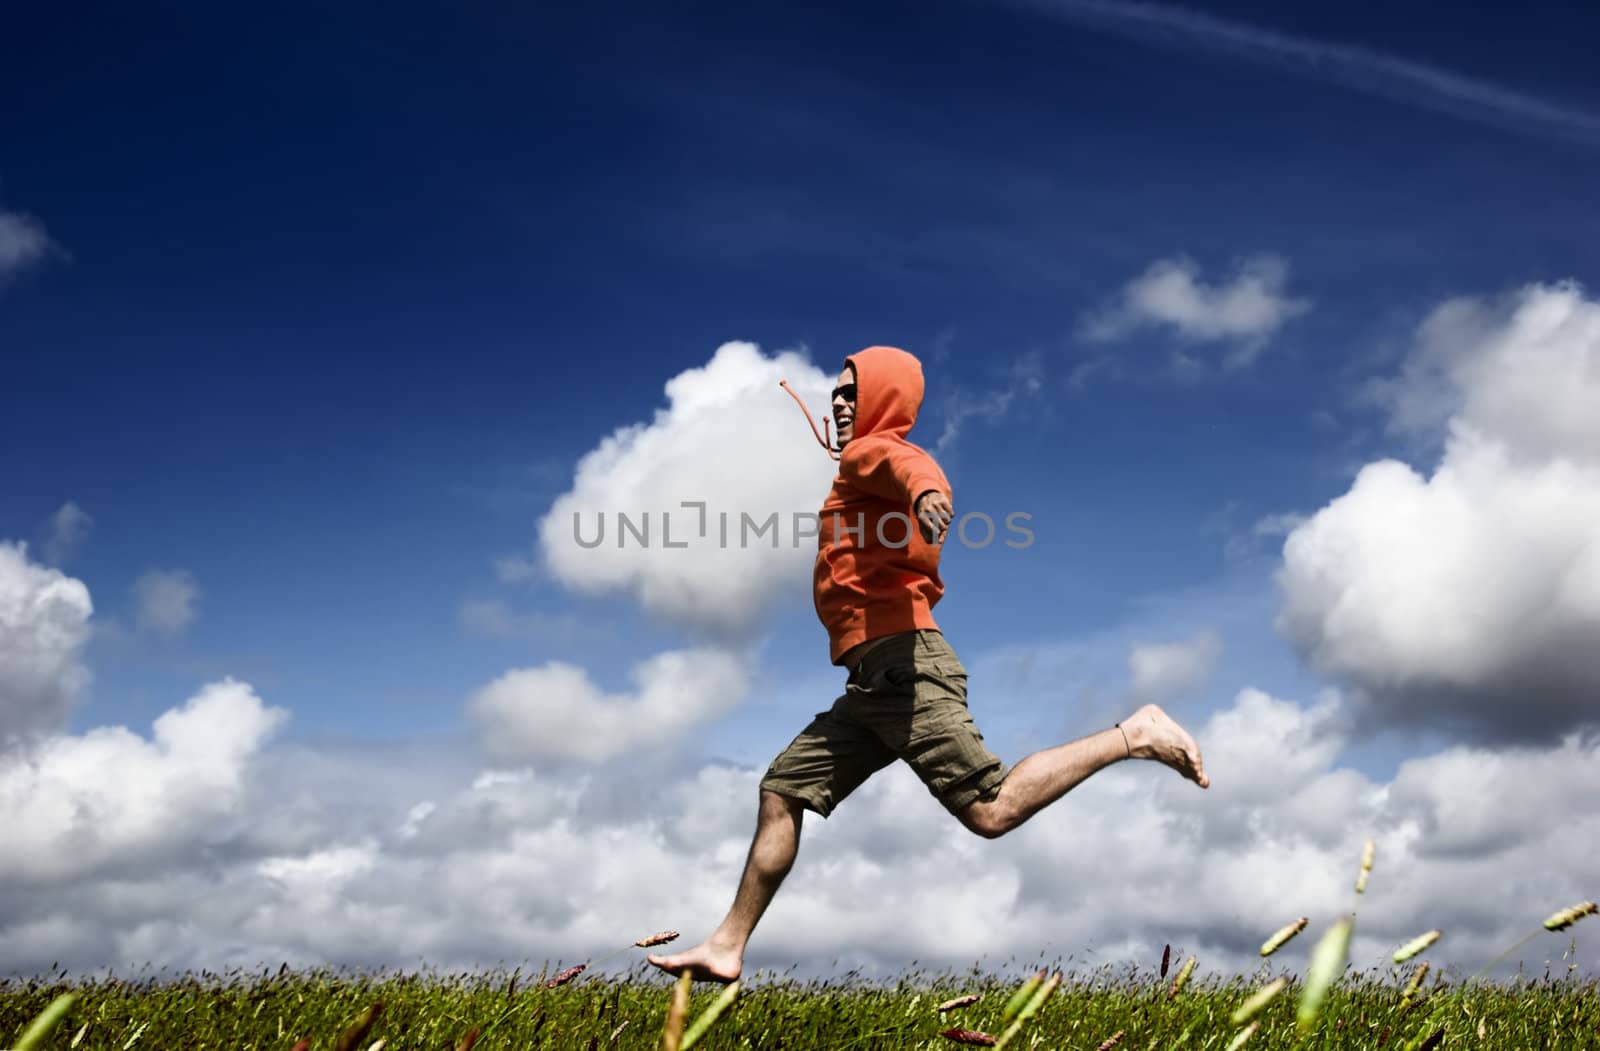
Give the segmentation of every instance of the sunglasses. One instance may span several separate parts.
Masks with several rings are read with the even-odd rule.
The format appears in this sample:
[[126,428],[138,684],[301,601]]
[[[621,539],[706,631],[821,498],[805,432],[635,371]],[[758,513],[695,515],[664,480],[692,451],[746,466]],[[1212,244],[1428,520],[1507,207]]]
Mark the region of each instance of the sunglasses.
[[857,396],[857,385],[854,383],[848,383],[835,388],[832,392],[830,400],[841,398],[847,402],[855,403]]

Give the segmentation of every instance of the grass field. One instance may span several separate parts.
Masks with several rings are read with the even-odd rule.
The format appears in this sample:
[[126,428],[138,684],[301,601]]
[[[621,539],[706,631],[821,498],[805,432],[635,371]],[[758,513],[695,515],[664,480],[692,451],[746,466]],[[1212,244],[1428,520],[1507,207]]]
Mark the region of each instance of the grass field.
[[[272,1049],[366,1049],[547,1048],[659,1048],[676,983],[638,968],[618,975],[580,975],[556,987],[542,974],[241,973],[76,982],[51,976],[0,983],[0,1041],[21,1048],[26,1026],[63,993],[77,993],[59,1021],[31,1047],[176,1051],[183,1048]],[[1297,979],[1265,968],[1251,977],[1189,982],[1170,996],[1178,968],[1164,978],[1155,970],[1068,974],[1013,1036],[1010,1047],[1059,1049],[1266,1048],[1482,1047],[1491,1049],[1600,1047],[1600,1002],[1595,981],[1555,976],[1499,984],[1428,981],[1406,1002],[1404,988],[1416,968],[1407,965],[1379,974],[1352,972],[1334,983],[1316,1020],[1300,1039],[1295,1010],[1306,989]],[[755,973],[695,1045],[704,1048],[956,1048],[964,1045],[950,1029],[1000,1035],[1023,1011],[1002,1017],[1019,985],[975,972],[908,973],[891,985],[849,978],[807,982]],[[1252,1020],[1232,1020],[1251,994],[1279,976],[1291,980]],[[723,990],[697,984],[688,1005],[689,1028]],[[940,1012],[942,1002],[976,994],[978,1001]]]
[[[1304,916],[1265,938],[1257,974],[1196,981],[1194,955],[1174,966],[1169,945],[1151,970],[1104,968],[1084,975],[1047,966],[1020,983],[990,974],[912,971],[890,984],[866,982],[853,974],[820,982],[758,972],[723,988],[671,980],[640,961],[622,973],[602,974],[598,963],[678,938],[677,931],[658,932],[588,963],[557,971],[463,974],[240,972],[72,981],[57,973],[21,981],[0,979],[0,1037],[15,1051],[50,1048],[274,1051],[529,1048],[792,1049],[1008,1047],[1083,1051],[1272,1048],[1429,1050],[1443,1046],[1493,1049],[1600,1048],[1600,992],[1595,979],[1578,980],[1569,969],[1501,984],[1477,980],[1528,943],[1600,913],[1592,900],[1552,913],[1524,939],[1465,980],[1445,981],[1423,957],[1443,936],[1433,929],[1398,947],[1383,972],[1348,969],[1356,908],[1322,930],[1303,976],[1272,972],[1270,957],[1309,927]],[[1375,855],[1369,839],[1354,888],[1356,903],[1364,893]]]

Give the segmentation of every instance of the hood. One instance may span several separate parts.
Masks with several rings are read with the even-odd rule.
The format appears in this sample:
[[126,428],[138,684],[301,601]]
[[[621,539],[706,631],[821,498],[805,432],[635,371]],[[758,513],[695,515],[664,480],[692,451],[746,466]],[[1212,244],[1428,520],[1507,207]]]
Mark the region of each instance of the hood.
[[903,438],[915,423],[924,396],[924,379],[920,361],[910,353],[898,348],[886,346],[872,346],[846,358],[846,363],[854,367],[857,387],[857,399],[852,440],[879,434],[895,434]]

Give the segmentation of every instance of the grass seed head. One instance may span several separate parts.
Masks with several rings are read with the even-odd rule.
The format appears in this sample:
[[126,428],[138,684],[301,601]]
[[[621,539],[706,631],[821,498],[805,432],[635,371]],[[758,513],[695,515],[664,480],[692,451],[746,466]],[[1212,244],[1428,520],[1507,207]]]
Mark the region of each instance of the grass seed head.
[[566,984],[574,979],[586,969],[587,964],[579,964],[562,971],[550,979],[545,984],[547,988],[553,988]]
[[1360,871],[1355,888],[1357,894],[1363,894],[1374,862],[1376,845],[1374,840],[1370,838],[1366,842],[1363,853]]
[[651,947],[673,941],[680,936],[679,932],[670,930],[662,930],[639,940],[634,943],[636,947]]
[[1442,931],[1438,929],[1433,929],[1413,939],[1395,952],[1393,956],[1393,962],[1402,963],[1414,957],[1434,944],[1442,935]]
[[950,1040],[960,1044],[983,1046],[993,1046],[997,1044],[997,1038],[989,1033],[973,1030],[955,1028],[942,1031],[941,1035]]
[[1047,975],[1047,970],[1040,970],[1025,981],[1023,985],[1016,990],[1007,1001],[1002,1012],[1002,1023],[1009,1023],[1023,1008],[1030,1000],[1043,983]]
[[1125,1030],[1119,1030],[1099,1045],[1097,1051],[1112,1051],[1121,1041],[1125,1034]]
[[1592,901],[1587,901],[1563,910],[1552,915],[1544,921],[1544,927],[1551,931],[1559,931],[1571,926],[1579,920],[1586,916],[1596,914],[1598,905]]
[[1438,1046],[1443,1037],[1444,1031],[1441,1027],[1430,1034],[1420,1035],[1404,1046],[1406,1051],[1429,1051]]
[[1197,957],[1191,955],[1180,968],[1169,989],[1166,999],[1171,1000],[1179,993],[1191,975],[1197,963]]
[[1242,1025],[1250,1021],[1266,1007],[1289,983],[1287,976],[1281,976],[1264,986],[1250,997],[1234,1011],[1231,1021],[1235,1025]]
[[373,1026],[384,1008],[381,1002],[373,1002],[333,1044],[334,1051],[354,1051]]
[[1167,977],[1170,960],[1170,942],[1164,946],[1160,964],[1159,979],[1164,981]]
[[1270,956],[1304,929],[1308,923],[1308,917],[1302,917],[1280,929],[1261,946],[1260,953],[1262,957]]
[[1030,1019],[1040,1010],[1043,1005],[1055,992],[1063,980],[1062,974],[1058,971],[1039,987],[1022,1007],[1017,1016],[1019,1021]]
[[1251,1036],[1259,1030],[1261,1023],[1259,1020],[1251,1022],[1247,1027],[1238,1032],[1227,1047],[1226,1051],[1238,1051],[1249,1040]]
[[1302,1036],[1315,1024],[1332,986],[1346,966],[1353,922],[1347,917],[1339,920],[1325,933],[1314,950],[1297,1009],[1297,1026]]
[[1430,968],[1430,964],[1425,961],[1417,967],[1402,994],[1402,1004],[1408,1003],[1420,988],[1423,981]]
[[937,1007],[937,1012],[942,1013],[978,1002],[981,998],[981,994],[968,994],[945,1001]]

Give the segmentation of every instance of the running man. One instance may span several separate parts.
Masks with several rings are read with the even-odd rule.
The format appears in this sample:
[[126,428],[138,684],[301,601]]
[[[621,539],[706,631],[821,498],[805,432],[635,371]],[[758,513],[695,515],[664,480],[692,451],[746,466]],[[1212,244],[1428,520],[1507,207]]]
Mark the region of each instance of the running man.
[[1156,705],[1143,706],[1114,727],[1029,755],[1009,770],[985,745],[966,704],[966,672],[931,615],[944,590],[938,571],[941,545],[954,518],[950,485],[933,457],[907,439],[922,403],[924,384],[920,361],[901,349],[876,346],[847,358],[831,400],[840,453],[838,474],[822,507],[813,601],[829,636],[831,662],[848,670],[845,693],[812,721],[772,763],[761,782],[758,824],[732,907],[718,928],[701,944],[677,954],[647,958],[663,971],[724,983],[739,978],[748,939],[794,863],[805,809],[827,818],[841,801],[876,772],[898,759],[908,763],[944,807],[972,832],[989,839],[1005,835],[1096,772],[1125,758],[1156,760],[1204,788],[1209,784],[1196,741]]

